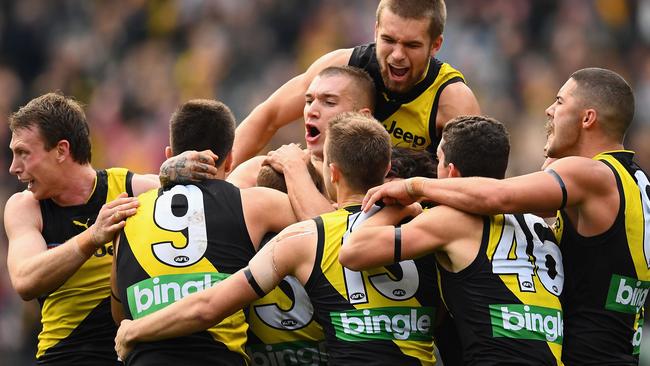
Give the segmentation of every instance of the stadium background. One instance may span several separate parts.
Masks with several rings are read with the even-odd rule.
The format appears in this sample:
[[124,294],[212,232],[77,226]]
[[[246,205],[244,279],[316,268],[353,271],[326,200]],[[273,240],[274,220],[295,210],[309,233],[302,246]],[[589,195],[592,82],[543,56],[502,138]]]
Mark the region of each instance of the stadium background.
[[[180,1],[150,0],[89,1],[81,0],[4,0],[0,2],[0,124],[0,145],[4,147],[0,160],[0,202],[22,187],[8,172],[12,152],[7,148],[11,136],[6,124],[7,116],[33,97],[56,89],[85,103],[92,134],[94,167],[124,166],[140,173],[157,172],[168,137],[167,122],[176,105],[191,98],[218,98],[229,104],[240,121],[260,102],[291,76],[303,71],[315,58],[331,50],[372,41],[377,0],[188,0]],[[553,100],[557,90],[574,70],[589,66],[607,67],[620,73],[631,83],[637,99],[636,126],[629,136],[628,146],[637,150],[639,162],[650,172],[650,0],[449,0],[445,40],[438,57],[461,69],[485,113],[506,123],[511,134],[512,148],[509,176],[538,170],[543,160],[545,109]],[[38,319],[37,303],[23,303],[12,290],[6,269],[6,237],[0,234],[0,365],[32,365]],[[301,123],[283,129],[268,147],[291,141],[304,141]],[[650,354],[650,337],[646,336],[644,354]],[[641,365],[650,365],[650,357],[645,357]]]

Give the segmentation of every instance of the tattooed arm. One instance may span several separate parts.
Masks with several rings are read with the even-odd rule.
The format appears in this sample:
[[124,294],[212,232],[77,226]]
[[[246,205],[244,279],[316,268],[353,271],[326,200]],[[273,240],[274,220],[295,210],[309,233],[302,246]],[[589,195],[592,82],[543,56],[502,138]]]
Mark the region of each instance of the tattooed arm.
[[219,157],[209,150],[205,150],[200,152],[194,151],[186,151],[178,155],[170,157],[161,166],[159,175],[160,183],[163,188],[175,183],[182,183],[195,182],[207,179],[215,179],[217,173],[216,162]]

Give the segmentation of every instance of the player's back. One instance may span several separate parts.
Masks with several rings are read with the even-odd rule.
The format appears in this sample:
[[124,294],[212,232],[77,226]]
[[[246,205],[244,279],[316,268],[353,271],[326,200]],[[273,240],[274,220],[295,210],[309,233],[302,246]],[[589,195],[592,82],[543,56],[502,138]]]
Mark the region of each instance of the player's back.
[[435,312],[434,305],[436,289],[435,284],[435,264],[432,256],[400,262],[394,265],[358,272],[342,267],[338,259],[340,249],[349,233],[368,216],[360,211],[360,206],[349,206],[315,218],[318,231],[318,244],[314,269],[305,287],[313,304],[317,319],[324,329],[330,365],[434,365],[432,330]]
[[[154,190],[139,196],[140,207],[136,215],[128,219],[120,240],[117,257],[117,282],[119,294],[127,318],[136,319],[162,308],[194,292],[205,289],[245,266],[255,253],[244,219],[239,189],[227,182],[220,180],[210,180],[192,185],[177,185],[168,190]],[[177,364],[243,365],[248,358],[244,351],[247,327],[242,310],[237,312],[212,328],[184,337],[157,342],[139,344],[125,361],[130,365],[148,365]]]
[[484,217],[483,235],[476,258],[465,268],[457,272],[450,272],[439,264],[440,286],[443,299],[455,321],[460,336],[465,365],[561,365],[563,330],[562,310],[559,297],[562,291],[564,278],[561,254],[551,230],[541,218],[533,215],[513,215],[508,214]]

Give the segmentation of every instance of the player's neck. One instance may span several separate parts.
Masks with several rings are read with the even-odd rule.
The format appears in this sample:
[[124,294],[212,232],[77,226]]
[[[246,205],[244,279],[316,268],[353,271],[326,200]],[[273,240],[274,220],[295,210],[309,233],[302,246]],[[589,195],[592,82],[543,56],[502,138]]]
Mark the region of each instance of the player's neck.
[[576,155],[585,157],[592,158],[599,154],[603,152],[610,151],[623,150],[624,146],[622,142],[612,139],[602,135],[592,135],[591,138],[583,140],[578,147],[578,151]]
[[366,192],[356,192],[353,190],[349,190],[345,187],[339,187],[337,194],[337,204],[339,208],[342,208],[348,206],[361,204]]
[[96,180],[97,174],[90,164],[81,165],[75,164],[63,170],[64,177],[61,182],[61,188],[58,193],[51,199],[60,206],[71,206],[84,204],[88,201],[94,191],[96,184]]

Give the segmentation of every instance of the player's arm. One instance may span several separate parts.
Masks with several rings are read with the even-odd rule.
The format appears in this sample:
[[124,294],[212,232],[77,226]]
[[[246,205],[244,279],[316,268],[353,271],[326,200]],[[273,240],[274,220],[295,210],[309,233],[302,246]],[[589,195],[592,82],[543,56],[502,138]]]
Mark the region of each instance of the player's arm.
[[249,188],[257,185],[257,179],[262,163],[267,158],[264,156],[255,156],[239,165],[227,176],[226,180],[239,188]]
[[274,151],[270,152],[264,162],[270,165],[277,171],[281,172],[284,176],[290,201],[298,220],[306,220],[330,211],[334,210],[332,203],[318,190],[309,172],[307,167],[309,155],[304,152],[298,145],[294,144],[285,145]]
[[479,104],[470,88],[464,82],[457,82],[448,85],[444,88],[440,95],[436,120],[436,127],[439,135],[447,122],[451,119],[463,115],[481,115]]
[[[313,264],[315,253],[315,234],[309,224],[300,223],[284,230],[262,248],[249,263],[249,266],[237,272],[225,280],[206,290],[193,294],[154,313],[134,321],[124,320],[118,330],[115,340],[115,348],[119,356],[124,360],[135,344],[182,336],[206,329],[270,291],[287,275],[296,275],[303,272]],[[314,254],[307,255],[311,247]],[[311,263],[306,263],[311,259]]]
[[278,89],[265,101],[256,107],[250,114],[236,129],[233,151],[234,167],[258,153],[268,142],[278,129],[301,117],[304,106],[304,94],[311,82],[318,73],[327,67],[334,66],[347,65],[353,49],[340,49],[322,56],[309,67],[306,72],[293,78]]
[[265,235],[270,232],[279,232],[298,221],[291,206],[291,202],[285,193],[270,188],[262,187],[252,187],[250,188],[241,190],[244,216],[251,241],[257,246]]
[[165,308],[137,320],[122,320],[115,339],[115,348],[119,356],[124,360],[137,343],[178,337],[204,330],[218,323],[226,317],[259,297],[249,284],[243,271],[241,270],[218,284],[206,290],[191,295]]
[[[373,222],[367,222],[351,233],[346,242],[341,248],[339,259],[342,265],[353,270],[362,270],[390,264],[409,259],[414,259],[437,250],[441,250],[445,246],[467,236],[467,226],[463,224],[472,219],[470,215],[445,206],[437,206],[422,213],[409,222],[397,228],[393,225],[373,225]],[[400,216],[395,216],[393,220],[395,225]]]
[[369,208],[371,204],[380,199],[391,202],[398,201],[403,203],[423,199],[428,200],[469,212],[481,214],[541,212],[551,212],[566,206],[579,206],[590,197],[611,193],[611,187],[615,187],[613,173],[601,163],[584,157],[566,157],[558,160],[549,165],[546,170],[503,180],[476,177],[464,178],[430,179],[418,177],[402,181],[390,182],[370,190],[364,199],[364,209]]
[[152,189],[160,188],[160,181],[158,175],[152,174],[133,174],[131,181],[131,188],[134,196],[138,196],[140,194],[148,191]]
[[13,286],[21,297],[26,300],[30,300],[55,289],[60,286],[80,268],[83,264],[99,247],[112,240],[115,233],[123,227],[125,223],[124,219],[134,214],[138,205],[137,199],[122,194],[115,200],[104,205],[97,217],[96,222],[86,230],[63,243],[49,250],[41,232],[42,228],[42,219],[39,203],[30,193],[25,191],[13,195],[6,203],[4,215],[4,223],[9,243],[7,262],[8,269]]

